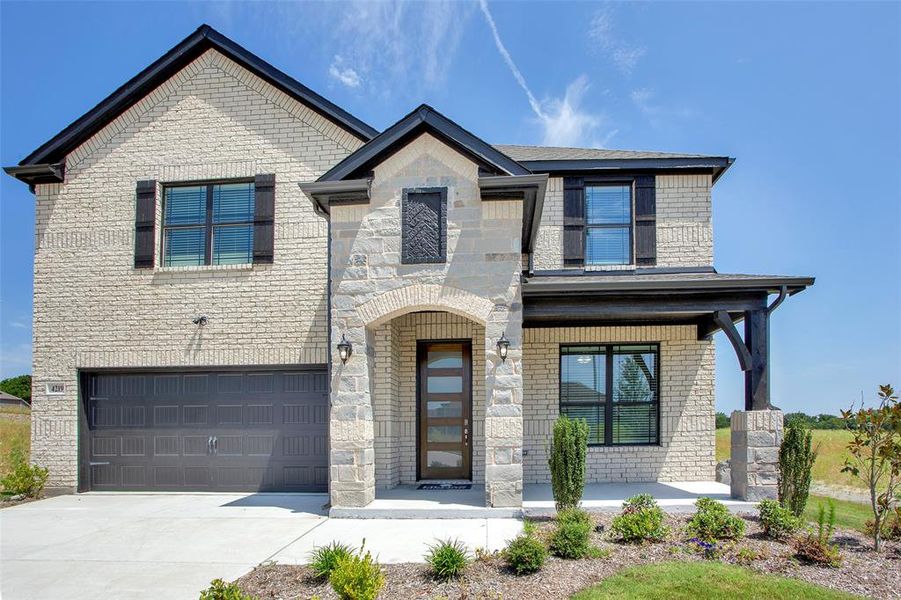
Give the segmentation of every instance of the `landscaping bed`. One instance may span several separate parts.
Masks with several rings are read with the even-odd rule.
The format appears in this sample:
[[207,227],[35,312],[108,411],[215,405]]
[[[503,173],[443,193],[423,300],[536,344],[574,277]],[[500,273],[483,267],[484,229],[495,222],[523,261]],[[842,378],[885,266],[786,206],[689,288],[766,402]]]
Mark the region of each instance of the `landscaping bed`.
[[[648,544],[623,544],[610,542],[604,533],[592,532],[592,543],[611,552],[607,558],[568,560],[550,557],[538,573],[519,576],[512,573],[499,556],[487,556],[474,561],[460,579],[444,583],[432,579],[427,564],[384,565],[385,585],[379,599],[443,598],[520,598],[553,599],[565,598],[632,566],[677,561],[739,563],[756,572],[793,578],[847,593],[875,598],[901,598],[897,582],[901,581],[901,543],[886,543],[884,551],[878,554],[872,551],[872,541],[856,531],[837,529],[834,538],[841,550],[844,560],[841,567],[834,568],[801,564],[795,559],[790,545],[764,538],[755,515],[742,515],[747,523],[746,536],[739,541],[718,544],[716,558],[704,559],[683,529],[689,516],[667,515],[667,524],[672,530],[664,542]],[[259,598],[336,598],[328,582],[315,579],[307,566],[263,565],[239,579],[237,584],[245,591]],[[553,521],[538,522],[536,535],[545,539],[553,528]],[[609,529],[613,514],[594,515],[595,522],[605,530]]]

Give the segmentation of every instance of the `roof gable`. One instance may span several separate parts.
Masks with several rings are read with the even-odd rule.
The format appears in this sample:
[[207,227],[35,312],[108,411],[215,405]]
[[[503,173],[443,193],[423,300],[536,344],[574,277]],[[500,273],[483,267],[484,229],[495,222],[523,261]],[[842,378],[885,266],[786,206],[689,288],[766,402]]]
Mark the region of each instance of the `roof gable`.
[[529,175],[530,171],[493,146],[485,142],[426,104],[423,104],[347,157],[319,178],[320,182],[354,179],[363,175],[373,166],[392,154],[422,133],[428,131],[490,172],[499,175]]
[[303,104],[310,107],[363,141],[371,140],[378,132],[373,128],[247,50],[209,26],[203,25],[164,55],[116,90],[87,113],[75,121],[23,159],[19,165],[41,165],[61,162],[65,156],[192,61],[211,48],[219,52]]

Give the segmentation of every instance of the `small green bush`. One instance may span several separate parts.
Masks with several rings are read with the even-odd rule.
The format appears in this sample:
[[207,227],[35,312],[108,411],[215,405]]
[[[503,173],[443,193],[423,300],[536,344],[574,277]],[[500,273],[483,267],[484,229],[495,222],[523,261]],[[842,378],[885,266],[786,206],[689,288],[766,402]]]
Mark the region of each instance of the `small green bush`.
[[707,497],[701,497],[695,503],[697,510],[688,522],[686,527],[688,531],[700,540],[707,542],[739,538],[745,533],[745,521],[730,513],[727,507],[722,503]]
[[553,554],[561,558],[574,559],[584,558],[589,555],[591,549],[590,536],[593,524],[591,517],[587,512],[577,509],[567,509],[558,513],[556,527],[550,538],[550,549]]
[[209,587],[200,593],[199,600],[254,600],[254,597],[245,593],[234,583],[227,583],[221,579],[214,579]]
[[837,568],[842,564],[842,557],[837,545],[832,543],[831,539],[834,532],[835,514],[835,504],[830,500],[828,504],[828,510],[823,504],[819,505],[816,533],[810,532],[793,540],[792,545],[795,551],[795,556],[803,561]]
[[8,463],[10,467],[8,474],[0,480],[0,484],[5,492],[14,495],[24,495],[28,497],[35,498],[41,494],[49,475],[48,469],[29,463],[24,449],[21,444],[17,443],[10,449]]
[[760,519],[765,535],[774,539],[785,539],[791,537],[802,525],[801,519],[793,515],[791,511],[779,504],[778,501],[766,499],[760,502],[758,506]]
[[504,557],[507,564],[517,575],[525,574],[537,572],[543,565],[547,557],[547,550],[539,540],[532,536],[524,534],[512,540],[504,552]]
[[329,581],[333,589],[341,600],[375,600],[384,585],[384,575],[379,565],[365,549],[365,540],[359,552],[339,560],[336,567],[332,570],[329,576]]
[[336,568],[340,560],[348,558],[353,555],[353,549],[348,545],[337,542],[333,542],[323,547],[314,548],[310,557],[310,566],[317,578],[328,578],[333,570]]
[[640,494],[628,499],[624,504],[622,513],[613,519],[610,529],[613,537],[621,541],[631,543],[663,540],[669,531],[664,524],[664,513],[650,494]]
[[469,554],[464,544],[458,540],[452,541],[448,539],[431,546],[425,558],[436,578],[446,581],[461,576],[469,562]]
[[554,424],[552,441],[548,453],[548,465],[550,470],[553,495],[558,510],[577,507],[581,500],[584,488],[588,434],[589,428],[585,419],[571,419],[561,415]]
[[812,435],[810,430],[797,423],[792,423],[786,428],[784,437],[780,446],[778,458],[779,464],[778,489],[778,496],[780,503],[798,517],[802,515],[806,506],[808,499],[813,467],[817,456],[817,450],[812,448]]

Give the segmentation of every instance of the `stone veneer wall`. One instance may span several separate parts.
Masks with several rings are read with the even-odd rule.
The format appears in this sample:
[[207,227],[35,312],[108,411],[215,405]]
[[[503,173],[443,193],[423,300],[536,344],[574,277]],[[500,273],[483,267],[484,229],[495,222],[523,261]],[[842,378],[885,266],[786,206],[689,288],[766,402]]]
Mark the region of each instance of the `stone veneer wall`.
[[444,312],[407,313],[374,330],[374,381],[373,404],[375,439],[375,479],[377,488],[386,488],[401,484],[416,483],[416,423],[417,340],[472,339],[472,412],[471,433],[473,482],[484,483],[485,451],[484,440],[485,386],[485,358],[484,327],[461,316]]
[[[34,280],[34,358],[32,458],[50,469],[50,486],[73,487],[77,479],[77,370],[101,367],[135,367],[325,363],[327,359],[326,334],[327,225],[299,190],[296,182],[314,179],[361,145],[361,141],[211,49],[140,101],[66,157],[66,183],[37,186]],[[259,173],[276,173],[274,265],[133,269],[136,181],[152,178],[161,182],[255,176]],[[65,383],[65,395],[46,396],[45,383]],[[201,313],[209,317],[209,323],[200,333],[190,320]],[[156,236],[159,244],[162,201],[159,195]]]
[[[713,246],[711,193],[712,179],[710,175],[660,175],[656,176],[657,237],[657,267],[667,267],[709,266],[713,264]],[[533,260],[535,271],[563,269],[563,179],[553,177],[549,179]],[[588,270],[613,270],[631,267],[625,266],[602,267],[597,266]]]
[[660,446],[590,447],[588,452],[586,482],[629,482],[713,480],[715,467],[714,384],[714,342],[697,341],[695,326],[641,326],[637,327],[596,327],[525,329],[523,350],[524,428],[524,477],[526,483],[545,483],[550,481],[545,447],[551,437],[553,423],[559,415],[559,349],[561,344],[580,343],[627,343],[660,342],[660,420]]
[[[493,506],[520,506],[522,489],[522,364],[521,235],[522,203],[518,201],[481,202],[478,186],[478,165],[425,132],[375,167],[369,205],[333,206],[331,212],[332,346],[333,350],[344,334],[357,350],[347,363],[342,365],[334,350],[331,386],[331,501],[333,506],[360,506],[369,503],[375,496],[375,437],[372,398],[377,396],[375,362],[378,328],[397,316],[416,311],[445,311],[466,317],[484,327],[485,385],[485,458],[486,502]],[[401,199],[404,188],[447,187],[447,261],[440,264],[401,264]],[[501,363],[494,344],[503,332],[511,342],[508,361]]]

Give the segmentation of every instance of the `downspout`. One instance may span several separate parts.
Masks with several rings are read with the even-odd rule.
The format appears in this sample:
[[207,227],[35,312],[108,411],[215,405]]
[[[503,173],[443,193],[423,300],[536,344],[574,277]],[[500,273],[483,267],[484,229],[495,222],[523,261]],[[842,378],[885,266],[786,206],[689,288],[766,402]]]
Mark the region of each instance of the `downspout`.
[[326,308],[327,312],[326,318],[327,324],[326,354],[327,358],[327,380],[328,400],[327,404],[328,416],[327,440],[328,466],[327,488],[329,497],[328,504],[330,507],[331,497],[331,442],[330,438],[331,430],[331,414],[332,402],[331,398],[332,384],[332,365],[331,342],[332,325],[331,310],[331,299],[332,295],[331,284],[332,280],[331,275],[331,261],[332,257],[331,246],[331,224],[330,215],[321,210],[316,201],[314,200],[314,205],[326,220],[327,224],[327,304]]

